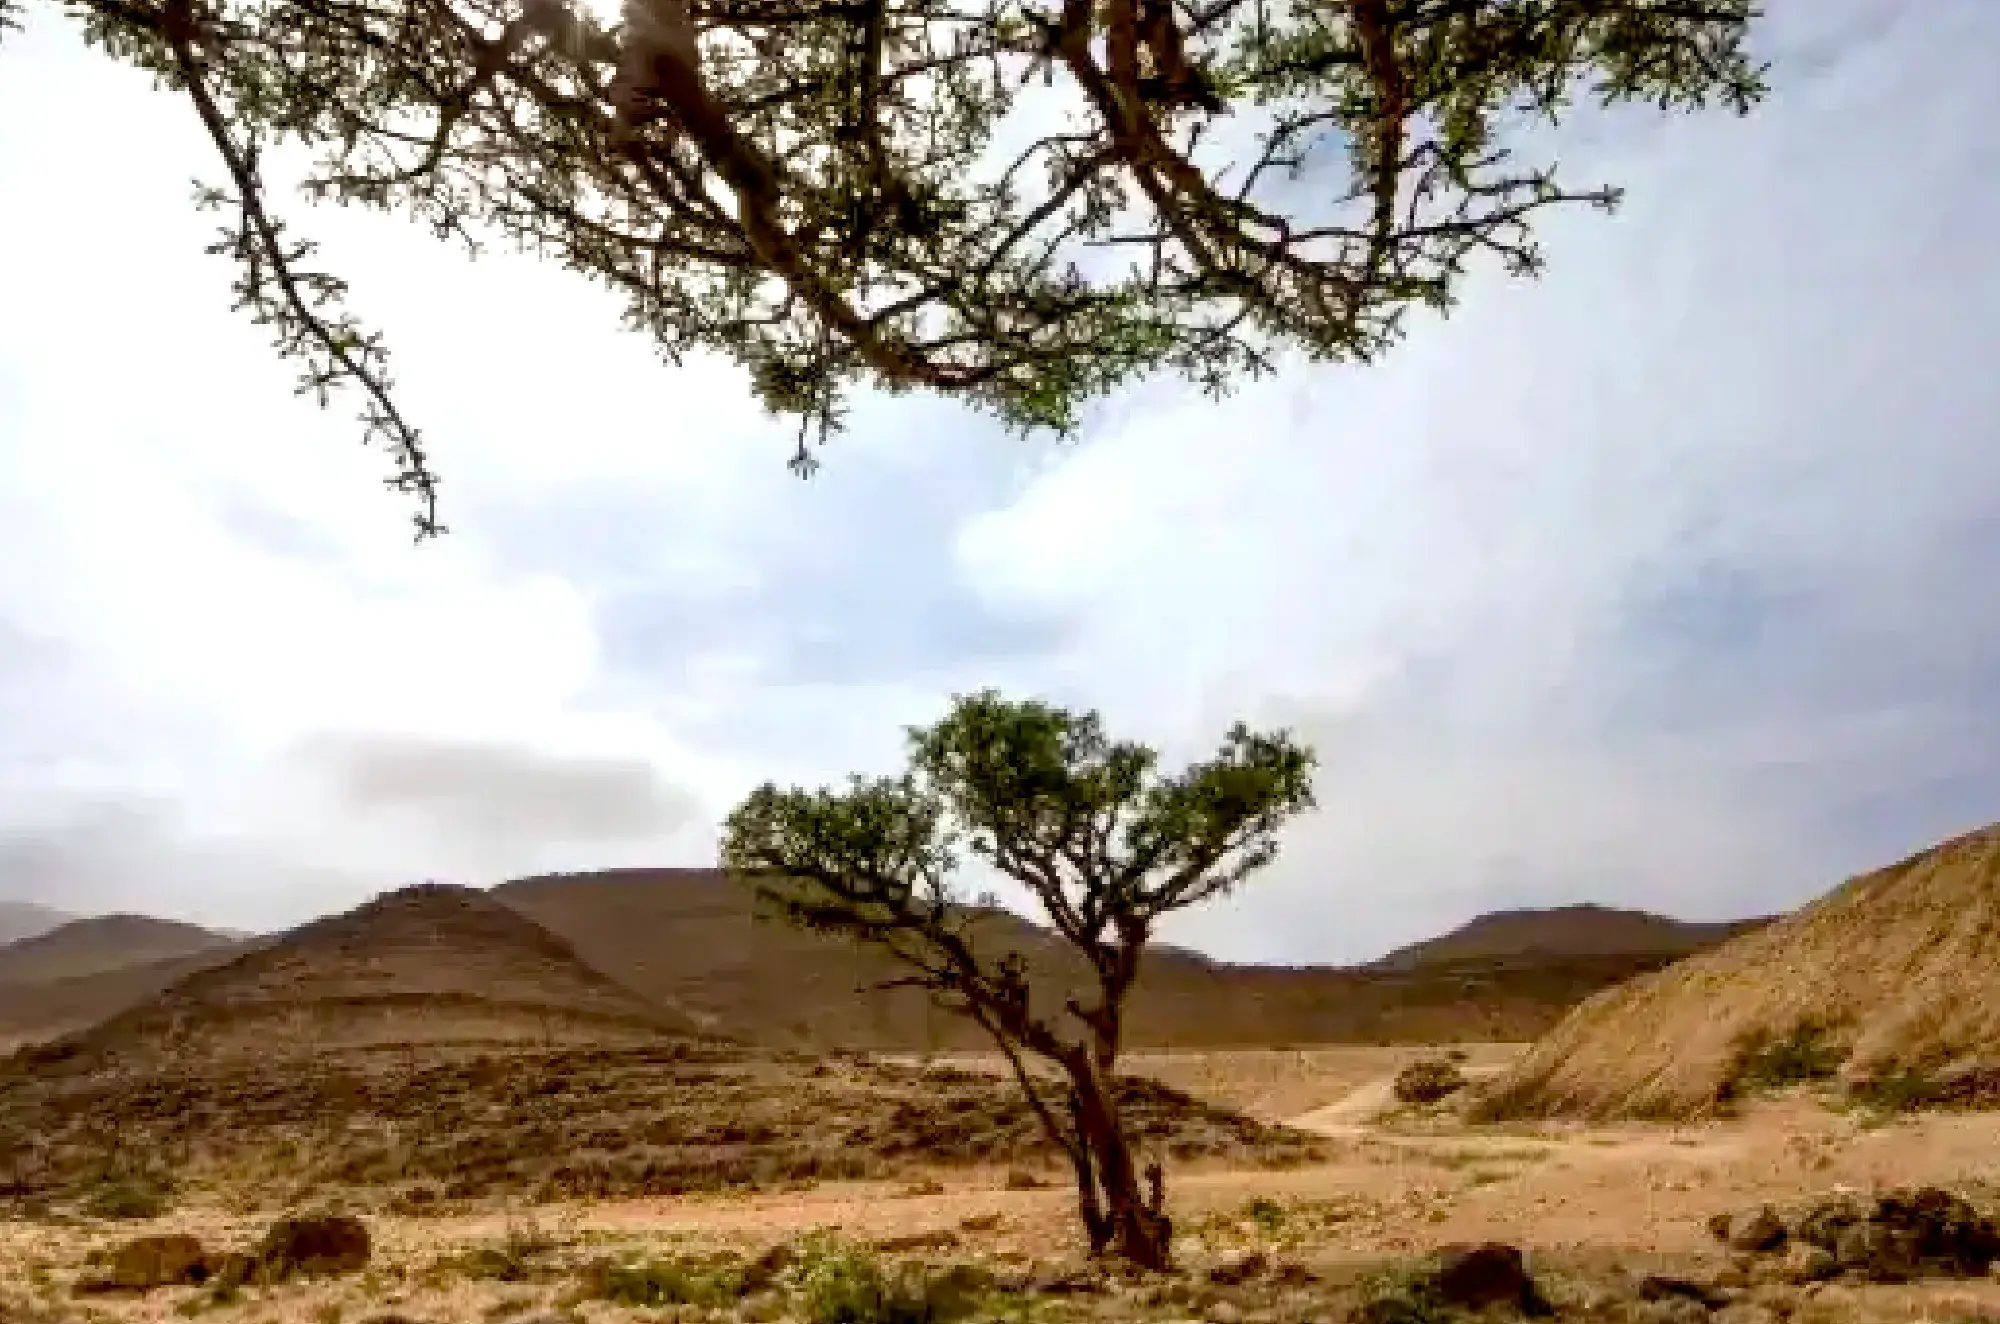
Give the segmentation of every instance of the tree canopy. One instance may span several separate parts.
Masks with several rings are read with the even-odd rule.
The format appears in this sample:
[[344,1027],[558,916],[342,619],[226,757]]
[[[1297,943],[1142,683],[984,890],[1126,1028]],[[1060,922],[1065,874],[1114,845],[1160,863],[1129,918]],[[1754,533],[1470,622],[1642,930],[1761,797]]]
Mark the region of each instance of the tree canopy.
[[[178,90],[215,143],[222,176],[199,200],[230,218],[215,250],[237,261],[236,298],[303,367],[302,390],[357,389],[368,434],[396,457],[392,484],[417,498],[419,535],[436,532],[436,483],[418,430],[396,407],[383,343],[344,307],[345,288],[288,229],[265,183],[266,156],[282,143],[310,150],[307,197],[397,211],[474,248],[499,236],[621,294],[628,322],[670,358],[712,350],[741,363],[763,404],[800,422],[794,465],[807,472],[855,384],[951,392],[1022,428],[1072,429],[1084,402],[1146,373],[1176,371],[1213,393],[1271,368],[1287,348],[1315,359],[1369,359],[1396,340],[1411,306],[1446,307],[1469,263],[1483,255],[1520,274],[1541,265],[1530,222],[1544,207],[1615,204],[1615,187],[1567,185],[1549,165],[1518,161],[1506,138],[1586,97],[1684,112],[1717,103],[1743,113],[1763,94],[1762,71],[1746,52],[1753,0],[627,0],[616,15],[583,0],[64,0],[94,44]],[[27,0],[0,0],[1,24]]]
[[[1282,825],[1312,804],[1313,754],[1285,732],[1259,733],[1235,725],[1212,757],[1168,775],[1148,746],[1109,739],[1100,716],[985,692],[957,699],[943,721],[909,732],[910,767],[898,776],[852,779],[846,789],[758,788],[726,820],[722,864],[789,922],[884,949],[906,966],[908,982],[985,1029],[1003,1051],[1044,1127],[1075,1166],[1081,1216],[1095,1249],[1111,1249],[1152,1268],[1166,1263],[1171,1233],[1162,1207],[1163,1175],[1154,1167],[1151,1197],[1140,1194],[1137,1167],[1112,1092],[1127,1003],[1158,920],[1234,890],[1276,857]],[[1015,881],[1032,897],[1055,933],[1081,956],[1092,990],[1074,998],[1033,982],[1022,952],[996,949],[980,932],[992,909],[966,893],[959,866],[970,860]],[[1052,1100],[1024,1063],[1024,1054],[1053,1063],[1068,1078],[1067,1098]]]

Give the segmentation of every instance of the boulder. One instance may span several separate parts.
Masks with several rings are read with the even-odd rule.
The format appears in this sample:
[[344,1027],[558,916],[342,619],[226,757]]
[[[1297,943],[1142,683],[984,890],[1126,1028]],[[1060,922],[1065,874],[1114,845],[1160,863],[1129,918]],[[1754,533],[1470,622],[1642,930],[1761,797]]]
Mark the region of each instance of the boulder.
[[1785,1283],[1800,1284],[1823,1281],[1838,1276],[1840,1269],[1839,1261],[1833,1251],[1823,1246],[1802,1240],[1795,1240],[1786,1248],[1780,1270],[1780,1276]]
[[1728,1297],[1715,1289],[1692,1280],[1668,1275],[1650,1274],[1640,1279],[1636,1288],[1637,1294],[1642,1301],[1657,1301],[1684,1298],[1696,1301],[1708,1310],[1718,1309],[1728,1303]]
[[1782,1246],[1788,1235],[1786,1226],[1774,1210],[1767,1206],[1753,1212],[1732,1219],[1728,1225],[1727,1243],[1733,1250],[1752,1253],[1763,1253],[1775,1250]]
[[135,1238],[116,1247],[111,1254],[107,1273],[99,1286],[112,1290],[142,1292],[164,1287],[198,1284],[208,1277],[208,1261],[203,1246],[197,1238],[184,1234],[162,1234]]
[[1684,1296],[1672,1296],[1657,1300],[1631,1302],[1627,1309],[1626,1317],[1630,1324],[1710,1324],[1712,1316],[1707,1308],[1695,1299]]
[[357,1272],[368,1264],[371,1254],[371,1241],[366,1227],[357,1219],[343,1214],[282,1219],[270,1227],[256,1253],[259,1275],[271,1283],[300,1275],[330,1275]]
[[1269,1258],[1260,1251],[1252,1249],[1235,1251],[1225,1255],[1209,1268],[1207,1275],[1209,1281],[1218,1285],[1235,1286],[1243,1284],[1266,1273],[1269,1268]]
[[1446,1247],[1438,1253],[1437,1267],[1427,1280],[1428,1294],[1445,1307],[1478,1311],[1493,1306],[1511,1307],[1529,1315],[1548,1315],[1552,1309],[1529,1273],[1521,1250],[1497,1241],[1469,1246]]

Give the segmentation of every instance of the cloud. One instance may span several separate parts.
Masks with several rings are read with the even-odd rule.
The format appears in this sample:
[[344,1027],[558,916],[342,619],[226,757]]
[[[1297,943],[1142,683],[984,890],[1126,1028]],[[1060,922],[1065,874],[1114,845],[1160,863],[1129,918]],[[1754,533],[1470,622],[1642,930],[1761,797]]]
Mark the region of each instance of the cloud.
[[[1196,757],[1237,717],[1296,724],[1322,752],[1321,811],[1296,827],[1272,876],[1168,936],[1234,958],[1361,960],[1495,906],[1597,899],[1701,916],[1787,906],[1856,871],[1997,815],[2000,776],[2000,616],[1987,589],[2000,561],[2000,399],[1989,310],[2000,303],[1992,146],[2000,10],[1979,1],[1786,0],[1767,23],[1777,95],[1749,120],[1584,113],[1546,142],[1572,182],[1628,185],[1625,211],[1552,220],[1542,283],[1476,277],[1450,320],[1416,319],[1409,342],[1369,369],[1296,365],[1219,403],[1159,380],[1094,408],[1077,444],[1015,439],[949,401],[865,397],[812,482],[785,473],[789,430],[762,416],[732,369],[705,358],[671,369],[617,323],[617,303],[554,267],[501,251],[471,263],[399,221],[285,204],[392,346],[403,405],[433,441],[452,537],[419,549],[348,418],[292,398],[288,371],[227,305],[227,265],[201,254],[211,222],[186,207],[186,176],[215,173],[185,108],[81,45],[43,12],[0,53],[0,133],[0,194],[61,201],[0,215],[10,311],[0,334],[0,895],[147,909],[268,928],[424,875],[483,881],[550,868],[707,861],[718,817],[756,780],[820,782],[898,762],[903,725],[935,718],[949,693],[990,685],[1102,707],[1114,728]],[[120,171],[97,170],[104,141],[120,142]]]
[[541,844],[612,843],[663,838],[694,821],[700,808],[688,791],[666,784],[652,763],[638,758],[559,757],[523,747],[381,735],[313,737],[296,748],[293,757],[329,782],[344,811],[363,817],[407,815],[448,836],[489,842]]

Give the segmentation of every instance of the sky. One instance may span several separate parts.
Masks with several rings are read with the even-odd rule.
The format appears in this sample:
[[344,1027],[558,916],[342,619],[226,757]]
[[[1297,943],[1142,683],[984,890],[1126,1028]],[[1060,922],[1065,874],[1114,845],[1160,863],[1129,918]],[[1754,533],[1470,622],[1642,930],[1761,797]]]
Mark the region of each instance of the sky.
[[1368,368],[1296,365],[1219,403],[1162,380],[1104,402],[1074,442],[1011,436],[950,400],[864,398],[810,482],[788,474],[789,427],[765,418],[726,363],[664,367],[604,295],[556,269],[505,253],[470,262],[403,221],[287,205],[391,346],[402,405],[432,439],[450,536],[415,547],[381,455],[360,447],[349,401],[319,412],[228,298],[229,265],[202,252],[215,223],[189,206],[191,179],[216,173],[188,109],[83,47],[47,4],[0,50],[0,512],[0,898],[271,930],[425,877],[482,884],[544,870],[712,862],[718,820],[756,782],[817,784],[898,765],[903,729],[984,685],[1101,709],[1114,730],[1198,758],[1234,719],[1293,726],[1319,751],[1318,810],[1289,830],[1280,861],[1232,901],[1181,918],[1166,936],[1232,961],[1361,961],[1494,908],[1595,901],[1707,920],[1773,911],[2000,814],[2000,208],[2000,6],[1984,0],[1773,0],[1761,40],[1776,91],[1752,118],[1584,117],[1557,139],[1569,180],[1626,185],[1626,208],[1544,221],[1549,271],[1538,283],[1480,276],[1450,318],[1419,317],[1406,344]]

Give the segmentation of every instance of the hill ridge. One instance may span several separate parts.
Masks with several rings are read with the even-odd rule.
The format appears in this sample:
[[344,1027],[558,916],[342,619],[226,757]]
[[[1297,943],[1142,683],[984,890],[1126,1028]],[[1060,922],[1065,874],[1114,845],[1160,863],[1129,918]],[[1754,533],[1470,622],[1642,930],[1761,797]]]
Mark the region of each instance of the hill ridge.
[[1571,1116],[1594,1118],[1702,1115],[1729,1101],[1748,1052],[1812,1025],[1824,1027],[1828,1045],[1844,1057],[1839,1075],[1851,1085],[1908,1070],[1937,1075],[2000,1070],[2000,823],[1955,837],[1838,885],[1801,910],[1699,955],[1586,1000],[1570,1012],[1488,1093],[1480,1108],[1486,1117]]
[[387,892],[347,911],[325,916],[185,976],[153,996],[41,1051],[48,1060],[83,1061],[153,1056],[194,1046],[217,1053],[454,1040],[550,1040],[587,1030],[583,1037],[693,1035],[699,1027],[671,1008],[649,1001],[582,960],[568,942],[477,889],[429,882]]

